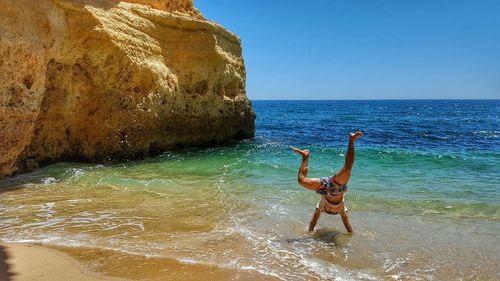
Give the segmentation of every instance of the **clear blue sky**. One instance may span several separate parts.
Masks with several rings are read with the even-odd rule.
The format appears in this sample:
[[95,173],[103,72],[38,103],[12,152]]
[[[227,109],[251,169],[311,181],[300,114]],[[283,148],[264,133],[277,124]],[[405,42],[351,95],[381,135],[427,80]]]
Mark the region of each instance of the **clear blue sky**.
[[221,24],[241,37],[247,72],[247,94],[251,100],[264,99],[380,99],[453,98],[500,98],[500,0],[368,0],[364,1],[348,0],[287,1],[275,0],[195,0],[195,4],[206,17]]

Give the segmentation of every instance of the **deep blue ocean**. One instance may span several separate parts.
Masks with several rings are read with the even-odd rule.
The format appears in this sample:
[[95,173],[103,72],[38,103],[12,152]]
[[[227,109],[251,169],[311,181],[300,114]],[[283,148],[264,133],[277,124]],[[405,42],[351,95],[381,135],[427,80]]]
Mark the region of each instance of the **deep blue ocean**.
[[350,131],[362,130],[365,134],[363,144],[364,148],[412,150],[419,151],[441,151],[455,153],[478,151],[500,152],[500,100],[371,100],[369,101],[253,101],[253,107],[257,114],[257,139],[279,140],[299,145],[334,146],[345,144],[344,135]]
[[[0,183],[0,241],[34,243],[62,248],[86,261],[85,266],[96,271],[107,268],[117,276],[127,277],[121,267],[112,262],[132,260],[140,270],[158,270],[151,258],[176,259],[179,263],[208,265],[262,274],[264,280],[276,278],[283,280],[499,280],[500,242],[500,100],[382,100],[378,101],[252,101],[257,116],[255,139],[231,142],[228,146],[169,151],[151,159],[100,164],[76,163],[60,163],[41,168],[34,172],[15,176]],[[345,200],[355,235],[347,235],[338,216],[322,215],[315,232],[309,233],[306,228],[320,196],[297,185],[297,173],[302,158],[291,151],[290,146],[310,149],[309,177],[332,176],[343,166],[349,133],[360,130],[364,134],[355,144],[355,161]],[[103,251],[112,252],[113,259],[99,258]],[[239,279],[237,274],[227,280]]]

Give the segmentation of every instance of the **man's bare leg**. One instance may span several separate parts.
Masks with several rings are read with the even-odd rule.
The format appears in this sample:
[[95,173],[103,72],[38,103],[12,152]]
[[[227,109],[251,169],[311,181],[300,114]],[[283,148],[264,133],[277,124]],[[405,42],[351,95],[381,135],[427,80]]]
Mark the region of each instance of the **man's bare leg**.
[[319,208],[316,208],[313,214],[313,216],[310,222],[309,227],[309,231],[313,231],[318,220],[321,214],[321,212]]
[[313,190],[316,191],[319,186],[320,186],[321,182],[319,178],[309,178],[307,177],[308,173],[308,166],[309,154],[310,154],[309,150],[300,150],[296,148],[292,148],[293,151],[303,156],[302,161],[298,174],[298,183],[307,189]]
[[349,180],[355,157],[354,156],[354,143],[358,138],[362,136],[362,133],[363,132],[359,131],[355,133],[350,133],[350,136],[349,143],[346,155],[345,163],[343,167],[336,175],[335,179],[338,183],[346,185]]
[[347,212],[343,212],[339,215],[341,215],[342,221],[348,233],[352,234],[353,232],[353,230],[351,224],[350,224]]

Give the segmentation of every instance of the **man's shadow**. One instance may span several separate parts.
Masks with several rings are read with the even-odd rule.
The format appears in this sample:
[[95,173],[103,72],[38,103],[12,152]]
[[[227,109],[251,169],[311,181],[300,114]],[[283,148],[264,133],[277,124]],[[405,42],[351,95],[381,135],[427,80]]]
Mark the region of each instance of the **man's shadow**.
[[347,234],[336,229],[332,227],[328,227],[324,228],[320,228],[313,232],[312,235],[313,238],[323,242],[326,243],[332,243],[336,245],[337,246],[342,247],[346,246],[347,243],[349,239],[347,238],[351,236],[352,235]]
[[307,243],[313,240],[319,241],[323,243],[330,244],[343,248],[347,246],[350,239],[351,235],[344,232],[340,231],[335,228],[331,227],[326,227],[324,228],[319,228],[313,232],[310,232],[306,237],[296,238],[292,238],[285,240],[289,243],[293,243],[297,242],[302,243]]
[[6,252],[4,247],[0,245],[0,281],[8,281],[15,275],[11,272],[9,272],[9,265],[7,262],[8,258],[8,254]]

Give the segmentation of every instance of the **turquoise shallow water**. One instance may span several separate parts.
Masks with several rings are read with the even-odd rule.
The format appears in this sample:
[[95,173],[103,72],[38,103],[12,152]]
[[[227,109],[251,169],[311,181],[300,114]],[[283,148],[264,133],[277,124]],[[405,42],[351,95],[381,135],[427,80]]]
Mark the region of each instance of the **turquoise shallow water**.
[[[272,102],[258,101],[253,103],[258,118],[256,139],[233,143],[225,147],[168,152],[153,159],[105,164],[60,163],[8,179],[0,184],[0,239],[15,242],[38,242],[50,245],[99,248],[139,255],[172,257],[183,262],[208,264],[253,271],[288,280],[333,279],[344,280],[414,279],[431,280],[493,280],[498,279],[500,216],[500,152],[499,101],[346,101]],[[316,232],[307,234],[306,227],[319,196],[298,186],[296,179],[300,158],[288,148],[292,145],[311,150],[309,175],[319,177],[333,174],[342,167],[349,131],[363,129],[364,135],[356,144],[356,160],[346,200],[356,235],[346,236],[339,217],[322,215]]]

